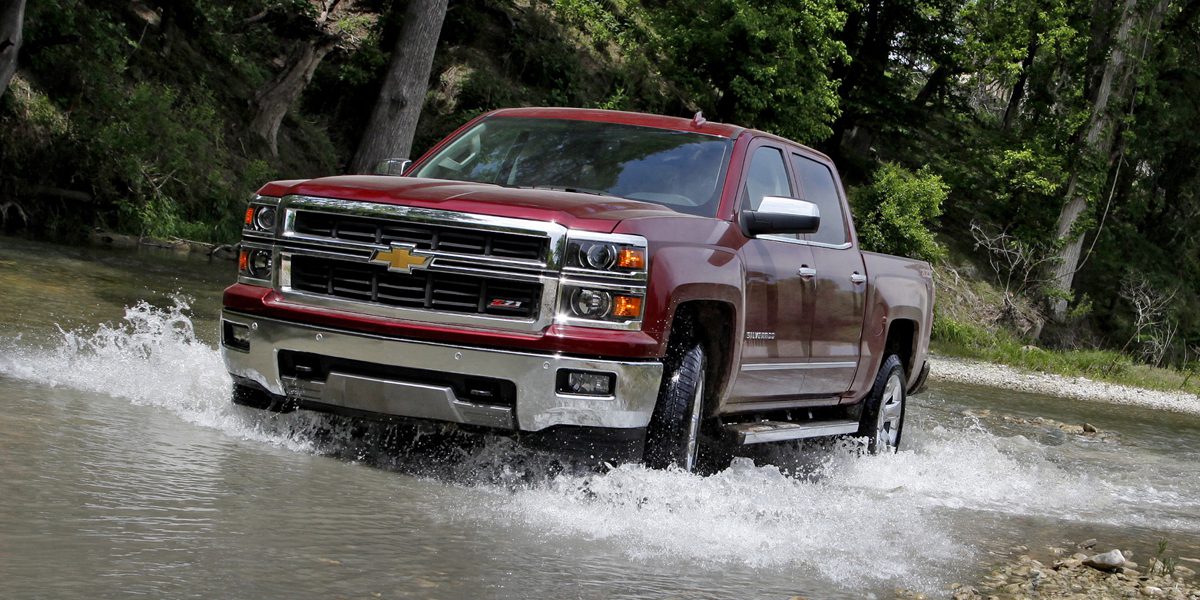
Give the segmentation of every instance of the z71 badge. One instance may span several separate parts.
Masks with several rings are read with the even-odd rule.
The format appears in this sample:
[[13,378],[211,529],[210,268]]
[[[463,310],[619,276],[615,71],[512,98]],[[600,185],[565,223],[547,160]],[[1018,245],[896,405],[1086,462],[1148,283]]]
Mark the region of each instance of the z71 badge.
[[522,309],[524,302],[517,300],[494,298],[489,302],[489,307],[493,308],[508,309]]

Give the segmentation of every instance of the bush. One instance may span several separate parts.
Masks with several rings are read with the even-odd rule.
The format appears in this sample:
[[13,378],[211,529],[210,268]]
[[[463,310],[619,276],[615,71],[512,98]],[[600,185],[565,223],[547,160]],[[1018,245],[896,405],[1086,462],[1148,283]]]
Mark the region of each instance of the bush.
[[893,163],[884,163],[875,173],[874,182],[869,186],[851,189],[851,202],[856,221],[860,244],[867,250],[931,261],[943,257],[946,251],[937,243],[931,230],[933,223],[942,213],[942,205],[948,195],[948,187],[939,176],[931,173],[925,167],[915,173]]

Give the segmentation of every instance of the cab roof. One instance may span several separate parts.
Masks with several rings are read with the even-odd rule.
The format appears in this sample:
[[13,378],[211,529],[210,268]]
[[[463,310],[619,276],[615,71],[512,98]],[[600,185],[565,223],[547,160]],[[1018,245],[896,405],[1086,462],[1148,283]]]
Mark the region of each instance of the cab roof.
[[516,108],[500,109],[487,114],[484,118],[497,117],[512,117],[558,119],[601,122],[648,127],[717,136],[732,139],[737,138],[745,129],[738,126],[705,121],[699,124],[693,119],[689,119],[631,112],[594,109],[566,108],[539,108]]

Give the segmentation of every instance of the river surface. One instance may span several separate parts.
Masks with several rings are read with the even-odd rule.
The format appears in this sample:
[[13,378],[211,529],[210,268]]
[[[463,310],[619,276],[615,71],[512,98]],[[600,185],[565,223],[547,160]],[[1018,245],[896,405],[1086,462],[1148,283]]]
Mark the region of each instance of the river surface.
[[[903,451],[893,456],[861,456],[850,447],[781,447],[708,478],[623,465],[598,473],[523,449],[502,438],[450,443],[404,430],[358,426],[306,413],[272,415],[229,404],[229,382],[215,347],[221,288],[233,278],[234,265],[165,253],[56,246],[0,237],[0,598],[551,598],[888,598],[900,587],[942,596],[950,582],[972,582],[1010,555],[1089,538],[1133,551],[1142,562],[1162,538],[1179,557],[1200,557],[1200,417],[1074,401],[989,388],[935,383],[927,394],[911,399]],[[1037,416],[1098,426],[1109,440],[1101,441],[1019,421]]]

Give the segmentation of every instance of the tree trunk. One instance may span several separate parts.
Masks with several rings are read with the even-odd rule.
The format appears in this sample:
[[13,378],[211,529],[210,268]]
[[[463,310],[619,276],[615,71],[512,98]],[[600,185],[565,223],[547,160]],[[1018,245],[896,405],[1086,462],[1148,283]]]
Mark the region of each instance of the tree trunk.
[[18,52],[20,48],[22,39],[22,29],[25,0],[0,0],[0,97],[4,94],[16,69]]
[[447,0],[409,0],[400,34],[391,57],[389,69],[350,170],[355,173],[367,173],[380,161],[390,158],[408,158],[410,153],[412,142],[427,90],[437,43],[447,8]]
[[[1088,198],[1098,191],[1084,182],[1096,179],[1095,164],[1100,160],[1105,173],[1112,166],[1115,135],[1122,111],[1113,109],[1114,105],[1122,108],[1131,91],[1144,46],[1156,32],[1169,0],[1161,0],[1139,8],[1139,0],[1124,0],[1115,35],[1111,35],[1112,44],[1092,96],[1093,108],[1082,139],[1078,143],[1078,158],[1071,170],[1065,201],[1056,224],[1056,239],[1060,245],[1052,265],[1051,282],[1055,289],[1070,292],[1079,264],[1084,235],[1075,231],[1076,223],[1088,205]],[[1060,322],[1065,320],[1068,304],[1066,299],[1055,299],[1051,305],[1052,318]],[[1107,5],[1106,0],[1097,0],[1096,6]]]
[[1021,71],[1015,84],[1003,117],[1003,129],[1010,130],[1019,111],[1025,92],[1029,74],[1039,48],[1039,32],[1037,28],[1031,27],[1029,43],[1027,47],[1026,55],[1022,61]]
[[272,155],[278,155],[277,137],[282,121],[290,107],[297,101],[312,78],[315,71],[323,59],[335,46],[334,39],[306,41],[290,63],[280,74],[256,94],[255,99],[256,113],[250,125],[250,130],[268,142]]

